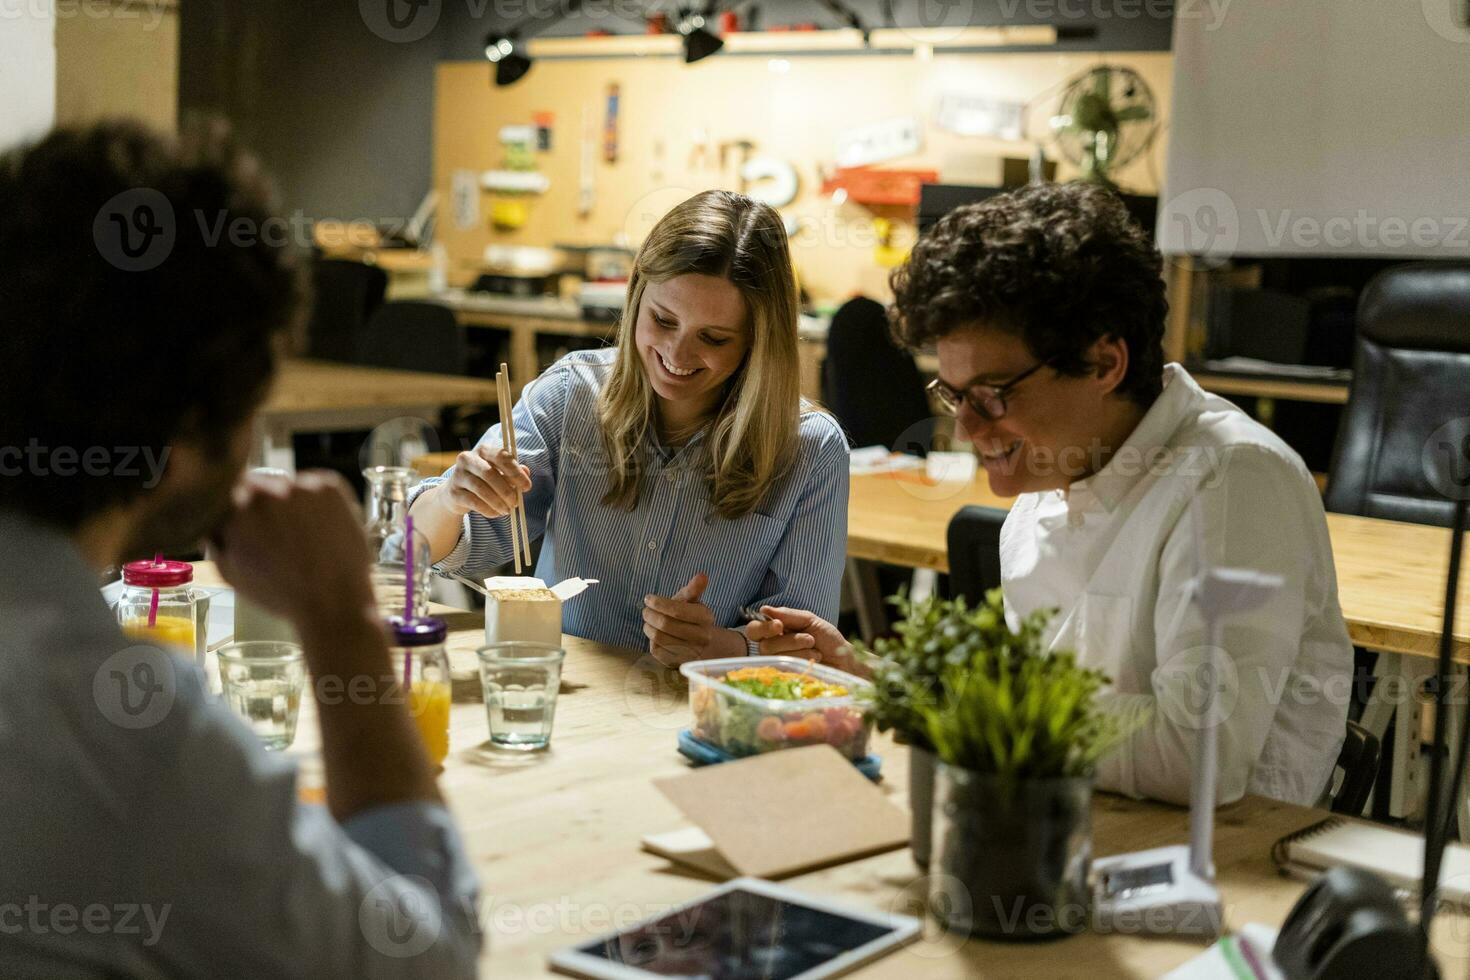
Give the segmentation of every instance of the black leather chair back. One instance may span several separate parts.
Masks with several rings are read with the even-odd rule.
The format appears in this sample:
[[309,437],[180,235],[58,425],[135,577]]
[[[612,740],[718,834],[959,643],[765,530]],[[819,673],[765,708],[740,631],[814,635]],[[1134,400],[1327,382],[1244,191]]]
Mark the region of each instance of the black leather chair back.
[[437,303],[414,301],[394,301],[383,304],[371,315],[361,336],[358,362],[365,365],[444,374],[467,374],[468,354],[464,331],[449,308]]
[[833,316],[829,329],[823,376],[823,399],[856,447],[883,445],[892,450],[924,455],[932,448],[934,421],[924,389],[924,382],[911,354],[896,345],[890,335],[885,307],[870,299],[857,297],[844,304]]
[[979,604],[988,590],[1002,586],[999,549],[1001,528],[1008,513],[1003,509],[968,504],[952,517],[947,532],[947,547],[949,566],[949,594],[954,597],[963,596],[971,608]]
[[1341,771],[1341,781],[1335,792],[1331,794],[1330,809],[1336,813],[1361,816],[1378,775],[1381,752],[1380,740],[1367,729],[1353,721],[1348,721],[1344,743],[1339,755],[1334,774]]
[[1462,450],[1459,445],[1430,445],[1431,436],[1452,420],[1465,419],[1454,431],[1461,437],[1470,430],[1470,263],[1426,262],[1390,267],[1370,281],[1360,300],[1352,387],[1333,458],[1325,503],[1330,511],[1448,527],[1453,505],[1430,478],[1435,466],[1444,474],[1466,463],[1439,457]]
[[358,361],[363,330],[369,317],[382,304],[387,286],[387,275],[382,269],[361,262],[318,258],[313,265],[314,302],[308,332],[308,352],[311,357],[352,363]]

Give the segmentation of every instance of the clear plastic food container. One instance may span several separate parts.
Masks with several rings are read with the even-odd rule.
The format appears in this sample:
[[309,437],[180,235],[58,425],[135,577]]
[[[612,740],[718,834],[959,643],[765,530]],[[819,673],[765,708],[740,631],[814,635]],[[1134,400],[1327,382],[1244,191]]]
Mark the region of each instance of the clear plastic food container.
[[[747,756],[791,747],[827,743],[853,761],[867,756],[872,720],[868,705],[872,687],[870,682],[833,668],[794,657],[772,656],[702,660],[683,664],[679,670],[689,680],[694,735],[736,756]],[[784,696],[767,696],[733,685],[737,683],[760,690],[781,690]],[[845,689],[843,694],[830,693],[832,687]],[[816,696],[799,696],[801,689]]]

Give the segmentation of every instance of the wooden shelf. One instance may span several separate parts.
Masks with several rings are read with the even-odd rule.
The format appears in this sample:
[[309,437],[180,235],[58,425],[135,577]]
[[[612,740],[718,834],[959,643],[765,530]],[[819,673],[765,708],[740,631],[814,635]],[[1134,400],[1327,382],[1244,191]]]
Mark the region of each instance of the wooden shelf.
[[1345,404],[1348,398],[1349,386],[1347,382],[1330,382],[1308,381],[1282,378],[1190,372],[1192,377],[1204,389],[1219,394],[1327,404]]

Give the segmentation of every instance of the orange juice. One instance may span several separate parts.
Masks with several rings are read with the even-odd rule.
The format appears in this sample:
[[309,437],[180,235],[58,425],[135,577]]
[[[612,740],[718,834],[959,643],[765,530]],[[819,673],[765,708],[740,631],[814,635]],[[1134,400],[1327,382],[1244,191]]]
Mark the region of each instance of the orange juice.
[[449,746],[449,722],[451,698],[450,684],[436,681],[419,681],[412,684],[410,691],[409,707],[428,754],[435,765],[442,765],[448,754]]
[[169,615],[158,615],[153,626],[149,626],[145,617],[129,617],[122,622],[121,626],[125,635],[140,642],[171,646],[182,649],[191,656],[195,653],[195,624],[191,618]]

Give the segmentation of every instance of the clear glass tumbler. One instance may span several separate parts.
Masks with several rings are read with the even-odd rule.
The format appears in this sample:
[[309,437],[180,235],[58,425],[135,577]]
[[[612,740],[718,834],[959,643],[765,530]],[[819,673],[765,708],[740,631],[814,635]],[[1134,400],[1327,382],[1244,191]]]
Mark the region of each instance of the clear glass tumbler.
[[302,650],[298,644],[275,641],[250,641],[224,645],[218,652],[222,693],[227,704],[261,739],[266,750],[283,750],[291,745],[295,737],[306,673]]
[[497,746],[521,750],[543,749],[549,744],[565,651],[554,645],[525,641],[509,641],[481,647],[478,652],[483,693],[488,719],[490,741]]

